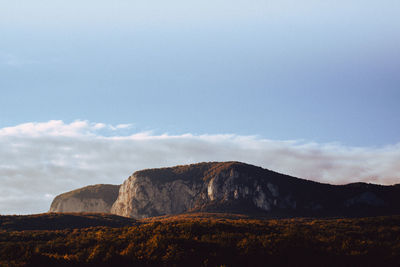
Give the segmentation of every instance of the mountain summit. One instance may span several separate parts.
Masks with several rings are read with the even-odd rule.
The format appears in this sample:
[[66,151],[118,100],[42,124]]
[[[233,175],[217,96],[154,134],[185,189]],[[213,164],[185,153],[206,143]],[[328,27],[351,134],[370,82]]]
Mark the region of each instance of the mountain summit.
[[[272,217],[349,217],[400,214],[400,185],[387,186],[359,183],[344,185],[329,185],[297,178],[240,162],[210,162],[164,168],[141,170],[136,172],[131,176],[120,186],[118,194],[111,208],[100,212],[107,212],[128,217],[139,218],[198,211],[209,212],[240,213]],[[55,204],[62,207],[62,201],[71,202],[68,197],[56,197],[51,207],[50,211],[61,212]],[[95,198],[100,200],[103,196],[98,193]],[[82,205],[76,205],[81,208],[75,211],[82,211]]]

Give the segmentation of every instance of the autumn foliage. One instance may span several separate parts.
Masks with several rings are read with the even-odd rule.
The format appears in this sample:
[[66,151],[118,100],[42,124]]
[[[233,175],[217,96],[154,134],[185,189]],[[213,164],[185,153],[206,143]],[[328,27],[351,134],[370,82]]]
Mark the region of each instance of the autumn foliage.
[[171,216],[142,220],[137,225],[113,228],[104,226],[76,229],[30,231],[0,231],[0,266],[209,266],[400,266],[400,216],[353,219],[294,219],[272,220],[253,219],[245,216],[222,214],[190,214],[192,215]]

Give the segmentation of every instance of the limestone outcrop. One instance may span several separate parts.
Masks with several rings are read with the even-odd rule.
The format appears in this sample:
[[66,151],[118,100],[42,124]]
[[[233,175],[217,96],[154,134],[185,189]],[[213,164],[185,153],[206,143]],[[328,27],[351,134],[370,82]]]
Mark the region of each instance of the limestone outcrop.
[[107,201],[100,189],[107,185],[98,185],[98,191],[94,194],[88,194],[83,192],[92,192],[91,187],[80,189],[79,194],[74,191],[56,197],[50,210],[62,212],[73,211],[88,211],[107,212],[126,217],[141,218],[189,212],[213,212],[236,213],[272,217],[311,217],[366,216],[400,214],[400,185],[387,186],[359,183],[344,185],[330,185],[297,178],[240,162],[211,162],[137,171],[120,186],[108,186]]
[[53,201],[50,208],[49,212],[95,212],[110,213],[113,204],[117,198],[120,185],[115,185],[99,184],[85,187],[65,193],[57,196]]
[[232,212],[278,217],[311,216],[315,217],[338,216],[362,216],[386,213],[400,212],[400,205],[395,203],[400,198],[393,192],[400,192],[399,186],[384,186],[365,184],[361,183],[339,186],[318,183],[281,174],[258,167],[238,162],[213,162],[157,169],[151,169],[136,172],[121,185],[119,195],[111,210],[115,214],[128,217],[141,218],[170,214],[176,214],[193,211]]

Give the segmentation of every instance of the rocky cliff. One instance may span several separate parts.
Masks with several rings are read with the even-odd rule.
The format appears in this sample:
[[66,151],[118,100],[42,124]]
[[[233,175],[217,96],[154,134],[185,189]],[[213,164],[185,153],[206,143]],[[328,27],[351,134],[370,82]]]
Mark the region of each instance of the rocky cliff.
[[214,162],[139,171],[135,173],[122,184],[117,200],[112,207],[111,212],[118,215],[137,218],[142,218],[167,214],[177,214],[190,211],[234,212],[279,217],[308,216],[368,216],[382,214],[400,214],[400,186],[383,186],[359,183],[339,186],[318,183],[281,174],[258,167],[238,162]]
[[99,184],[85,187],[62,194],[57,196],[53,201],[50,208],[49,212],[95,212],[110,213],[113,204],[117,198],[120,185],[115,185]]
[[195,211],[251,214],[272,217],[308,217],[368,216],[381,215],[400,214],[400,185],[384,186],[361,183],[345,185],[335,185],[323,184],[289,176],[258,167],[238,162],[212,162],[156,169],[149,169],[136,172],[125,181],[120,187],[107,185],[112,194],[107,193],[107,202],[101,190],[106,185],[101,185],[95,194],[87,194],[83,192],[92,192],[91,187],[81,188],[78,195],[76,190],[59,196],[54,200],[50,211],[94,211],[109,212],[126,217],[141,218],[170,214],[176,214]]

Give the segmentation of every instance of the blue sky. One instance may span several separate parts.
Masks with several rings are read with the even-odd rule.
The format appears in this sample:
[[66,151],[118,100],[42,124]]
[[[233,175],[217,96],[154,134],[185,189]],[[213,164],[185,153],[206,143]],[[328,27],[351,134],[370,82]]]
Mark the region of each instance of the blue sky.
[[361,181],[385,184],[400,183],[400,107],[400,2],[396,0],[303,0],[192,0],[151,0],[147,1],[123,0],[5,0],[0,2],[0,213],[29,213],[46,211],[55,195],[78,187],[96,183],[120,183],[134,171],[139,169],[205,161],[239,160],[299,177],[336,184]]
[[137,131],[148,130],[178,134],[186,133],[205,134],[229,133],[260,136],[279,140],[298,139],[320,142],[337,142],[357,146],[377,146],[399,142],[400,109],[398,103],[400,96],[400,19],[398,15],[400,3],[394,0],[372,1],[259,1],[179,1],[75,1],[3,1],[0,13],[0,89],[0,126],[4,127],[32,121],[63,120],[69,122],[79,119],[109,123],[133,123]]

